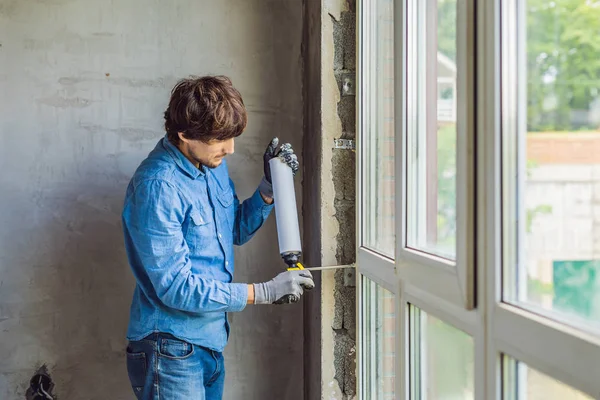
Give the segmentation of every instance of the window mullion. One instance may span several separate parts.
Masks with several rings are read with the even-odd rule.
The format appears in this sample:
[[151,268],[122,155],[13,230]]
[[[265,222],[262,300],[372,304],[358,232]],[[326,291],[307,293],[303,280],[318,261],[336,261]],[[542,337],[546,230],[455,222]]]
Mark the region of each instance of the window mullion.
[[409,366],[410,348],[410,335],[409,331],[410,327],[408,304],[405,299],[403,290],[399,281],[397,282],[396,303],[397,315],[396,362],[396,400],[410,400],[410,395],[409,391],[410,385],[409,374],[410,370]]
[[376,355],[379,354],[376,349],[377,343],[376,336],[377,338],[377,323],[376,319],[378,315],[377,311],[376,296],[376,284],[370,281],[368,284],[369,288],[369,301],[368,303],[370,307],[369,314],[370,315],[369,322],[369,340],[368,342],[370,347],[369,352],[373,356],[369,358],[369,388],[369,393],[376,392],[378,384],[377,379],[377,362]]
[[476,201],[475,196],[475,123],[476,119],[475,86],[477,74],[474,60],[478,53],[475,47],[475,31],[476,27],[475,10],[475,0],[457,0],[457,70],[456,75],[457,87],[456,102],[457,116],[456,131],[457,137],[456,152],[456,258],[457,270],[465,307],[469,310],[475,308],[475,255],[476,251],[475,236],[476,223],[475,208]]
[[483,322],[481,340],[476,346],[476,366],[481,378],[476,381],[476,398],[501,399],[501,380],[500,357],[493,338],[494,320],[494,307],[500,301],[502,245],[501,228],[501,141],[500,109],[497,105],[501,104],[500,87],[500,0],[482,0],[477,3],[477,26],[476,78],[477,106],[476,169],[475,167],[477,216],[476,220],[477,234],[473,240],[476,246],[477,290],[477,307]]
[[[394,190],[395,204],[395,253],[397,261],[401,250],[406,242],[404,224],[406,220],[405,210],[407,205],[405,199],[406,164],[404,152],[408,115],[406,94],[407,90],[407,59],[406,55],[407,37],[407,0],[394,0],[394,114],[395,128],[394,137],[395,155],[394,166],[395,186]],[[397,263],[395,263],[394,280],[396,287],[396,304],[397,316],[396,327],[397,331],[395,343],[396,349],[396,360],[395,364],[396,374],[396,400],[410,400],[410,383],[408,375],[410,370],[408,362],[410,354],[409,348],[410,340],[409,330],[410,328],[408,308],[400,281],[397,275]]]

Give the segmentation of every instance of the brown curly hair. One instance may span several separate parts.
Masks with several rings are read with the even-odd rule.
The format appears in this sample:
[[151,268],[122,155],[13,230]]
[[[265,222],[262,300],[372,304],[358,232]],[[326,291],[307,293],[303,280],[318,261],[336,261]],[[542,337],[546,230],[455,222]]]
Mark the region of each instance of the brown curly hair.
[[177,133],[182,132],[185,137],[192,140],[198,140],[207,143],[213,140],[225,140],[240,136],[243,132],[247,123],[247,112],[240,93],[233,85],[230,79],[225,76],[206,76],[202,77],[192,77],[180,80],[172,90],[168,107],[164,114],[165,124],[168,139],[176,146],[181,141]]

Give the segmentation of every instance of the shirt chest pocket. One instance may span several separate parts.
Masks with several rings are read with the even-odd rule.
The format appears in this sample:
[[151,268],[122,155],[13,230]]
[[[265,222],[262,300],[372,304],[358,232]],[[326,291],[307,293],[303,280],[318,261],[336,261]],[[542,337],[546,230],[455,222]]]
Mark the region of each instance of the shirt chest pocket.
[[220,192],[216,197],[217,197],[220,209],[229,225],[229,229],[232,229],[234,225],[234,221],[235,217],[234,213],[235,211],[233,205],[234,200],[234,196],[233,192],[230,188],[229,190],[225,190]]
[[192,210],[190,213],[188,218],[185,238],[189,248],[192,250],[209,246],[211,242],[215,240],[214,226],[211,220],[202,210]]

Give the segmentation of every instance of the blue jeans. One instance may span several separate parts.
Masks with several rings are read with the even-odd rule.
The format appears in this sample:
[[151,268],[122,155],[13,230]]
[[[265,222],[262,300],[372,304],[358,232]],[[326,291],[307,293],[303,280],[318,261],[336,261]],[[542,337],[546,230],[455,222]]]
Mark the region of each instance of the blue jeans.
[[180,340],[169,334],[161,333],[154,333],[139,341],[130,341],[127,350],[127,369],[132,388],[138,400],[222,400],[225,374],[223,354]]

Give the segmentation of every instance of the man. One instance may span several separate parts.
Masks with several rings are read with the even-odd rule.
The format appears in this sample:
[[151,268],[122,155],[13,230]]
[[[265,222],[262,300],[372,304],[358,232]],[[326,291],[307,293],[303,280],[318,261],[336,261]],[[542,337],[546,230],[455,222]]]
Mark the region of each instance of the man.
[[309,271],[289,271],[281,273],[269,282],[251,285],[232,282],[234,270],[233,245],[242,245],[252,238],[270,214],[274,202],[268,161],[278,155],[295,171],[299,170],[297,159],[289,145],[279,146],[276,138],[270,143],[264,155],[264,176],[256,192],[240,205],[224,157],[234,152],[234,140],[246,128],[247,116],[241,96],[227,77],[217,77],[183,79],[173,89],[168,107],[164,115],[166,135],[137,169],[127,189],[122,218],[128,259],[137,282],[132,303],[128,330],[127,367],[132,388],[138,399],[188,400],[193,399],[222,399],[225,372],[222,352],[230,335],[226,313],[240,311],[248,304],[269,304],[287,301],[297,302],[305,289],[313,289],[314,283]]

